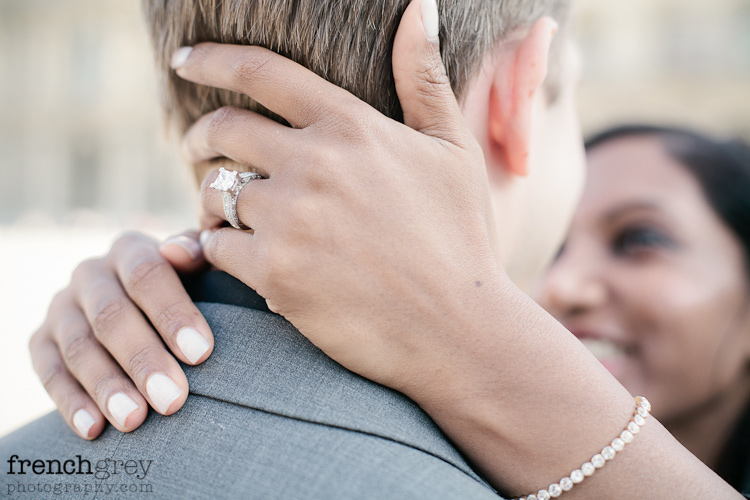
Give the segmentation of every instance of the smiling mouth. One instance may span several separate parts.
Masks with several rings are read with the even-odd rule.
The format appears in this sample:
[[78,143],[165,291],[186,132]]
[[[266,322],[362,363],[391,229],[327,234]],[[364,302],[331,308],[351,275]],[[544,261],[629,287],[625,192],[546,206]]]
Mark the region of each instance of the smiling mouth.
[[625,357],[630,354],[629,350],[611,341],[605,339],[584,338],[579,340],[599,361]]

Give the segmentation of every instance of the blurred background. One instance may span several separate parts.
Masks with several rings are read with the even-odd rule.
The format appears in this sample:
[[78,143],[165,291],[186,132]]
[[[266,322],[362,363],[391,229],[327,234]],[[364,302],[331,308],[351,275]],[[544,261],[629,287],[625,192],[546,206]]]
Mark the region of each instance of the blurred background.
[[[116,235],[124,229],[140,229],[161,238],[194,225],[192,182],[162,130],[150,49],[137,0],[0,0],[0,341],[0,435],[54,408],[32,370],[26,347],[31,334],[40,325],[53,294],[68,283],[73,267],[82,260],[105,252]],[[585,59],[585,76],[580,95],[580,110],[585,133],[621,121],[654,121],[690,125],[721,135],[738,135],[750,140],[750,1],[746,0],[574,0],[576,31]]]

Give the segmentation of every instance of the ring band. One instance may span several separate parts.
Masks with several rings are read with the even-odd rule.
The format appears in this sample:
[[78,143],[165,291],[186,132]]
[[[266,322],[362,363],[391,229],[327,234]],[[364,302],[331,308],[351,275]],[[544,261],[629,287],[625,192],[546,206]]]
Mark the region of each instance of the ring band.
[[248,172],[240,172],[226,169],[221,166],[217,179],[209,186],[222,194],[224,212],[228,222],[236,229],[247,230],[251,229],[240,221],[237,214],[237,201],[240,191],[252,179],[264,179],[260,174]]

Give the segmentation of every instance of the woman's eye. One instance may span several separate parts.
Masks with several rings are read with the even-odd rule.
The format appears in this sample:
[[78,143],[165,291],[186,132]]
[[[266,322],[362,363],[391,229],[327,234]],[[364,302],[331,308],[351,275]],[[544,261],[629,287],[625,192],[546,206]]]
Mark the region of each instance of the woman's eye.
[[669,237],[659,230],[647,228],[633,228],[624,231],[617,236],[613,242],[613,251],[617,254],[625,254],[632,253],[657,247],[671,247],[672,241]]

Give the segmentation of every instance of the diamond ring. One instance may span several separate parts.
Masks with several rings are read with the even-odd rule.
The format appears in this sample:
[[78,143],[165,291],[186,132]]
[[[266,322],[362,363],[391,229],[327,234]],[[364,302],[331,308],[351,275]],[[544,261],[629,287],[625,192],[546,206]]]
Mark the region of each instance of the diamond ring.
[[246,230],[251,229],[240,221],[237,214],[237,201],[240,191],[252,179],[264,179],[260,174],[248,172],[240,172],[231,170],[227,170],[222,167],[219,171],[219,175],[210,187],[220,192],[222,196],[224,213],[228,222],[236,229]]

